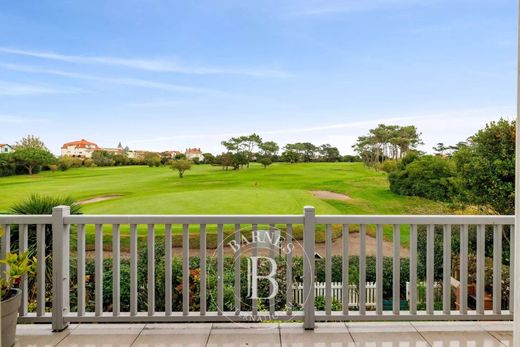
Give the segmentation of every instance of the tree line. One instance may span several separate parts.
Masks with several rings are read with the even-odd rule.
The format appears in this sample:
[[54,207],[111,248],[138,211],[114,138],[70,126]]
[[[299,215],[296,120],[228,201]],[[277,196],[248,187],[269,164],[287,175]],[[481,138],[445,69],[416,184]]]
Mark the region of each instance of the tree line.
[[466,140],[453,145],[437,144],[433,149],[435,154],[427,154],[416,149],[423,142],[414,126],[404,127],[381,125],[369,131],[368,135],[359,137],[354,147],[366,164],[388,172],[390,190],[400,195],[417,196],[453,204],[459,207],[473,206],[488,214],[514,214],[515,142],[516,122],[500,119],[499,121],[491,122]]
[[364,163],[369,166],[376,166],[383,163],[387,159],[397,160],[401,159],[408,153],[423,144],[421,137],[421,133],[418,132],[416,127],[412,125],[406,126],[391,125],[379,124],[376,128],[370,129],[368,134],[363,136],[358,137],[356,143],[352,146],[354,150],[361,158]]
[[289,163],[310,162],[321,162],[360,161],[359,157],[350,155],[342,156],[337,148],[327,144],[317,146],[309,142],[304,142],[290,143],[281,148],[275,141],[265,141],[257,134],[254,133],[250,135],[233,137],[220,143],[226,148],[222,154],[215,156],[208,154],[204,154],[204,162],[216,165],[221,165],[224,170],[232,169],[237,170],[244,167],[248,168],[251,162],[257,162],[261,164],[266,168],[274,162],[285,162]]

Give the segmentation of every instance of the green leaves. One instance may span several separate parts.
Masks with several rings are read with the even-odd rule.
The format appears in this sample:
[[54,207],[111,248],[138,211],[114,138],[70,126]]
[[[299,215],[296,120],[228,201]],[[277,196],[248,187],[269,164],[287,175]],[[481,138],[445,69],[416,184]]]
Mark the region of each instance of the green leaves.
[[21,280],[25,275],[36,272],[37,261],[35,257],[29,259],[28,252],[25,252],[20,254],[16,253],[7,253],[5,259],[0,259],[0,263],[6,265],[8,270],[4,272],[4,277],[0,279],[0,295],[2,300],[6,299],[7,294],[15,287],[20,284]]

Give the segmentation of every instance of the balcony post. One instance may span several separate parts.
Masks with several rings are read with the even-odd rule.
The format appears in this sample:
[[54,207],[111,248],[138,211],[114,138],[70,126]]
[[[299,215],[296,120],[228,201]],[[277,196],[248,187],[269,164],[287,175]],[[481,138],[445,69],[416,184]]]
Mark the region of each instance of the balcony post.
[[70,308],[69,303],[69,239],[70,235],[69,232],[70,226],[64,223],[64,217],[70,216],[70,206],[58,206],[53,208],[52,217],[52,262],[53,266],[52,283],[52,325],[53,331],[61,331],[68,327],[68,322],[65,322],[64,317],[68,313]]
[[[517,20],[518,29],[517,36],[517,66],[516,75],[517,79],[516,94],[516,129],[515,174],[515,228],[514,226],[515,240],[514,247],[515,257],[515,261],[513,274],[514,278],[514,287],[516,290],[513,291],[512,295],[514,295],[513,330],[513,344],[517,346],[520,339],[520,292],[517,288],[520,288],[520,238],[518,234],[520,233],[520,52],[520,13]],[[520,9],[520,0],[518,3]]]
[[311,206],[305,206],[304,209],[304,260],[303,258],[304,266],[304,308],[303,306],[304,314],[304,329],[309,330],[314,329],[315,323],[315,297],[314,293],[315,271],[315,209]]
[[[514,286],[515,290],[509,295],[514,295],[514,303],[513,342],[514,345],[518,345],[520,340],[520,311],[519,307],[520,303],[520,291],[518,290],[520,287],[520,238],[518,234],[520,229],[520,51],[517,50],[517,112],[516,124],[515,169],[515,224],[514,228],[515,238],[514,236],[515,244],[510,246],[514,248],[515,255],[514,260],[514,270],[513,274],[514,278]],[[520,14],[518,20],[518,25],[517,48],[520,49]],[[520,0],[518,3],[520,8]]]

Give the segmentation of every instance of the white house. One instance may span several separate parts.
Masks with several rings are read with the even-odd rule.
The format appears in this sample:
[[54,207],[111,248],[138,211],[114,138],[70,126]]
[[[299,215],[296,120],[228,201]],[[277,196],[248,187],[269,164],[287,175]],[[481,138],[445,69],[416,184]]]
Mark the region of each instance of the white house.
[[189,160],[193,160],[197,157],[199,161],[201,161],[205,158],[204,157],[200,148],[187,148],[185,152],[186,158]]
[[10,153],[14,152],[14,148],[11,146],[7,144],[0,144],[0,154],[5,153]]
[[64,156],[83,158],[91,158],[94,151],[102,149],[98,145],[92,142],[82,139],[83,140],[66,143],[61,147],[61,155]]

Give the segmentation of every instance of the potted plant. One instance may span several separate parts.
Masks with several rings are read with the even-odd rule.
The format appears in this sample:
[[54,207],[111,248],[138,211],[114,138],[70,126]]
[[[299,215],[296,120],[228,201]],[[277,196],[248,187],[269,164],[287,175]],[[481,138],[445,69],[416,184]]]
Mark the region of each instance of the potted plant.
[[5,259],[0,259],[0,263],[6,265],[8,270],[4,272],[4,276],[0,279],[1,317],[1,336],[2,346],[6,346],[10,347],[14,345],[15,341],[16,329],[18,312],[21,301],[21,290],[17,287],[20,283],[22,278],[26,275],[31,273],[35,273],[36,265],[36,258],[30,259],[27,252],[21,254],[8,252]]

